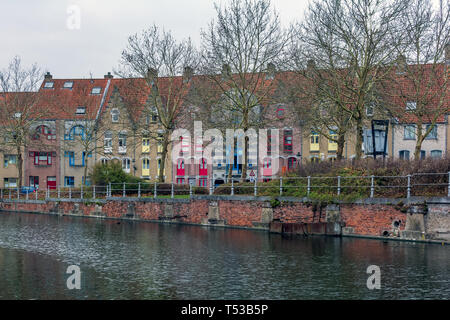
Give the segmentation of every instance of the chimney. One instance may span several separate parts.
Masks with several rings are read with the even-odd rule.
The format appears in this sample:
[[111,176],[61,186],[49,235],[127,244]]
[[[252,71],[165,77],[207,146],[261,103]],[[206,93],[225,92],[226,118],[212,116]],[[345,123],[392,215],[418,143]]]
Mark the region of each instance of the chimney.
[[450,65],[450,42],[446,44],[445,49],[445,61],[446,65]]
[[45,80],[52,80],[52,76],[50,72],[47,72],[44,77]]
[[183,76],[183,81],[188,82],[190,81],[192,77],[194,72],[193,70],[194,69],[189,66],[185,66],[187,67],[184,67]]
[[222,67],[222,77],[226,78],[227,77],[231,76],[231,68],[228,64],[224,64]]
[[397,58],[396,62],[397,68],[396,73],[399,74],[405,74],[406,72],[407,64],[406,57],[402,54],[400,54]]
[[314,73],[314,71],[316,67],[315,61],[313,59],[309,59],[307,62],[306,75],[308,77],[313,77]]
[[276,72],[276,69],[275,64],[271,63],[268,63],[267,68],[267,72],[266,79],[268,79],[273,80],[275,76]]
[[110,73],[112,72],[108,72],[105,76],[104,74],[104,79],[112,79],[114,76]]

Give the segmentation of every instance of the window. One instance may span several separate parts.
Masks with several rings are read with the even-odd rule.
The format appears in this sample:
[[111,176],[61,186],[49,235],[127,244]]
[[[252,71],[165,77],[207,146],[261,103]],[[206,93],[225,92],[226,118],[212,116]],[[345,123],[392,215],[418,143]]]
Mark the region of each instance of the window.
[[65,176],[64,181],[64,185],[70,187],[74,187],[75,183],[75,180],[73,176]]
[[36,187],[34,188],[39,188],[39,176],[29,176],[29,186]]
[[442,158],[442,151],[440,150],[432,150],[431,153],[431,158]]
[[53,88],[54,86],[54,82],[48,81],[46,83],[45,81],[44,88]]
[[126,158],[122,160],[122,168],[125,172],[129,172],[130,171],[130,167],[131,161],[129,158]]
[[74,140],[75,137],[78,136],[82,138],[84,141],[84,127],[79,125],[77,126],[72,127],[68,135],[65,136],[65,140]]
[[[426,139],[432,139],[436,140],[437,138],[437,125],[434,125],[430,132],[427,136]],[[427,125],[426,126],[426,132],[430,127],[431,125],[429,124]]]
[[399,150],[399,155],[400,159],[405,160],[409,160],[410,152],[407,150],[401,150],[400,152]]
[[414,101],[410,101],[406,102],[406,110],[409,111],[415,110],[417,106],[417,103]]
[[176,183],[179,184],[184,184],[185,183],[185,179],[183,178],[177,178]]
[[202,187],[207,187],[207,178],[199,178],[199,186]]
[[82,180],[82,184],[86,186],[91,186],[91,179],[88,177],[86,177],[86,183],[83,175]]
[[101,87],[94,87],[91,92],[91,94],[96,95],[100,94],[102,89]]
[[292,130],[290,129],[286,129],[288,130],[284,130],[284,152],[291,153],[292,153],[293,149],[292,140]]
[[270,155],[272,150],[272,137],[271,132],[269,132],[267,138],[267,154]]
[[73,151],[66,151],[65,153],[65,157],[69,158],[69,164],[70,166],[74,166],[75,164],[75,156]]
[[33,136],[32,137],[33,140],[37,140],[40,139],[41,136],[43,136],[48,140],[54,140],[56,139],[56,135],[53,135],[49,127],[45,125],[42,125],[37,127]]
[[106,131],[104,137],[104,144],[105,152],[112,152],[112,132],[110,131]]
[[158,118],[158,111],[156,107],[153,107],[151,111],[151,121],[153,122],[157,122]]
[[[82,166],[85,166],[86,157],[88,158],[92,158],[92,154],[91,152],[87,153],[86,151],[83,151],[82,154]],[[86,155],[87,154],[87,157]]]
[[142,141],[142,153],[149,153],[150,151],[150,139],[148,138],[143,138]]
[[415,140],[415,134],[416,126],[414,125],[406,125],[404,128],[404,140]]
[[101,158],[101,162],[104,166],[105,165],[107,164],[109,160],[104,158],[102,160]]
[[278,107],[277,112],[277,117],[280,119],[284,117],[285,111],[284,107]]
[[53,153],[56,158],[56,153],[48,152],[30,152],[30,157],[34,157],[34,165],[39,165],[43,166],[48,165],[52,165],[52,159]]
[[77,106],[76,113],[78,115],[82,115],[86,113],[86,107],[82,106],[78,107]]
[[126,147],[127,143],[127,138],[126,133],[119,133],[119,138],[118,143],[119,141],[119,147]]
[[328,142],[328,151],[332,151],[336,152],[337,150],[338,145],[337,144],[335,141],[337,140],[338,136],[336,132],[332,130],[329,131],[330,138],[335,139],[333,140],[329,139]]
[[4,184],[5,188],[13,188],[17,187],[17,178],[4,178]]
[[366,109],[366,115],[369,116],[373,116],[374,112],[374,106],[371,104],[367,106]]
[[319,151],[319,134],[314,131],[311,131],[310,142],[310,151]]
[[68,89],[72,89],[73,85],[73,81],[68,81],[64,83],[63,88]]
[[12,164],[16,165],[17,163],[17,155],[4,155],[4,167],[7,168],[8,168],[9,165]]
[[426,158],[426,151],[422,150],[420,152],[420,159],[422,160]]
[[208,175],[207,164],[207,160],[205,158],[201,158],[203,159],[200,159],[199,168],[199,175],[202,176],[206,176]]
[[119,114],[120,114],[118,109],[112,109],[111,112],[112,122],[115,123],[119,122]]
[[150,174],[149,170],[150,168],[149,169],[150,160],[148,159],[143,159],[142,162],[142,176],[147,176],[147,178]]

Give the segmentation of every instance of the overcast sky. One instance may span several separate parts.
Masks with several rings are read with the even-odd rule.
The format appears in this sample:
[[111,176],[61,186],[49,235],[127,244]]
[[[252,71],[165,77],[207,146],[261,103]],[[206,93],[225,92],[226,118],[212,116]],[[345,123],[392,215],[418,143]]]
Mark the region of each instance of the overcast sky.
[[[106,73],[117,67],[121,52],[126,45],[128,36],[149,27],[154,23],[171,31],[179,39],[191,37],[196,44],[200,44],[200,30],[206,28],[210,20],[215,17],[214,0],[0,0],[0,37],[1,41],[0,58],[0,69],[4,69],[15,55],[19,55],[27,66],[35,62],[44,70],[51,72],[55,78],[89,78],[91,72],[94,78],[101,77]],[[307,5],[308,0],[271,0],[280,15],[283,25],[287,26],[291,22],[301,17]],[[68,9],[74,5],[80,9],[80,29],[76,28],[75,12],[68,13]],[[222,4],[228,0],[217,0]]]

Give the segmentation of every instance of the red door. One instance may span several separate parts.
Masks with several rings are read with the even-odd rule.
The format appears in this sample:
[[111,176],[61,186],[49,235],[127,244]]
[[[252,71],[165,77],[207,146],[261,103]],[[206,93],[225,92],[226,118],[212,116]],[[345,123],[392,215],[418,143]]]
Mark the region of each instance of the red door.
[[177,176],[183,176],[185,175],[185,171],[184,160],[182,159],[178,159],[177,168]]
[[207,162],[205,158],[203,158],[200,160],[199,169],[199,175],[202,176],[207,176],[208,174],[207,166]]
[[50,189],[56,189],[56,177],[47,177],[47,188]]

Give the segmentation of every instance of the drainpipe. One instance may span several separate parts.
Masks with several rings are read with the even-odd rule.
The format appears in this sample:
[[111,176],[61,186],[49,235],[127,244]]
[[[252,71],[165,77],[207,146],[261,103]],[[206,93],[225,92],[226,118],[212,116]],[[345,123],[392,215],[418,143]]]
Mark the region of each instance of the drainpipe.
[[393,161],[395,156],[394,151],[394,142],[395,130],[395,126],[393,122],[392,124],[392,133],[391,142],[392,140],[391,145],[391,154]]

